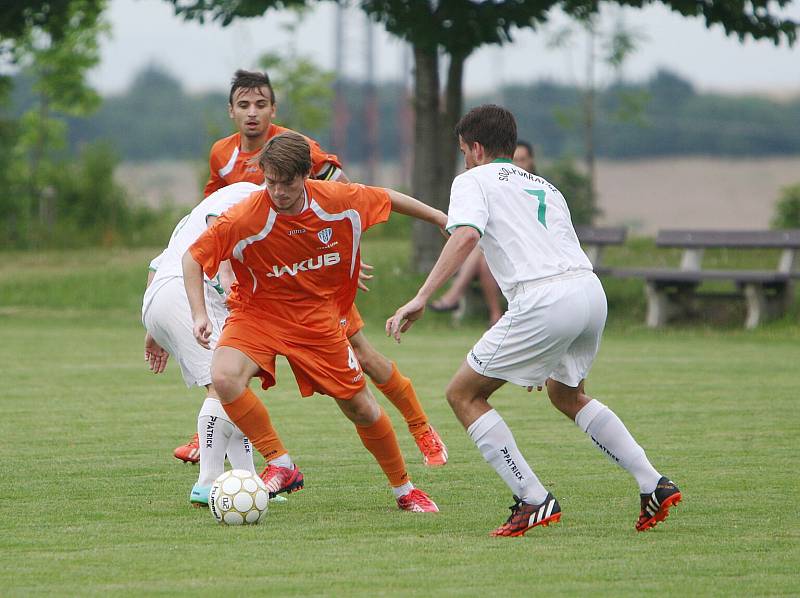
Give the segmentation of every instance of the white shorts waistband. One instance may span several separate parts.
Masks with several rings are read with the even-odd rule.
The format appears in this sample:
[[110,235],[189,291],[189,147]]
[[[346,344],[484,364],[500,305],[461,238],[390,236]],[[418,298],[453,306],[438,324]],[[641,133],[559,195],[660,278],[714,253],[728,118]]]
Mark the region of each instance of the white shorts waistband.
[[566,280],[580,278],[593,274],[593,270],[571,270],[563,273],[548,277],[534,280],[519,282],[509,291],[508,299],[512,300],[520,294],[541,286]]

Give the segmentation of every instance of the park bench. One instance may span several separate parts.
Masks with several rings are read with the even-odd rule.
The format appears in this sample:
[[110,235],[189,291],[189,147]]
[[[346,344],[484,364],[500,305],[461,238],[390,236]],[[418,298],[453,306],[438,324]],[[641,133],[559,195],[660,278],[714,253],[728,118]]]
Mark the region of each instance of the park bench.
[[611,272],[611,268],[603,264],[603,254],[606,247],[611,246],[618,246],[624,244],[627,234],[627,227],[604,227],[576,226],[575,230],[582,247],[592,264],[596,274],[601,275],[606,274]]
[[[679,268],[612,269],[611,274],[617,278],[644,278],[647,303],[646,323],[650,327],[661,327],[674,317],[696,311],[696,300],[701,297],[744,299],[746,307],[745,327],[750,329],[769,319],[782,316],[791,303],[793,296],[793,279],[800,278],[800,273],[795,269],[797,252],[800,247],[800,229],[767,231],[678,230],[662,230],[657,233],[656,246],[662,248],[681,248],[683,252]],[[769,248],[782,250],[776,269],[770,270],[702,269],[703,251],[710,248],[741,249]],[[710,281],[734,282],[734,292],[700,291],[701,284]]]
[[[602,263],[604,249],[609,246],[624,244],[627,234],[627,227],[604,227],[576,226],[575,230],[583,248],[593,265],[594,271],[599,275],[608,274],[612,269]],[[477,282],[473,282],[456,310],[452,312],[452,319],[454,324],[459,324],[466,314],[481,313],[485,312],[484,298]]]

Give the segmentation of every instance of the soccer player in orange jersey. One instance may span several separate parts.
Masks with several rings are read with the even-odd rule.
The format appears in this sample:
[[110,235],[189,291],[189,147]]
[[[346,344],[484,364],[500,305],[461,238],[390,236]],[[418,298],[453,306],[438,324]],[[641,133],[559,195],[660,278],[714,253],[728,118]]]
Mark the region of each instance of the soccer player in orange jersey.
[[299,134],[287,132],[267,140],[256,161],[263,171],[266,187],[224,213],[189,249],[183,259],[184,279],[194,322],[195,338],[206,347],[211,329],[203,293],[203,274],[214,276],[221,262],[230,259],[237,280],[227,300],[230,313],[217,344],[212,361],[212,380],[226,412],[269,463],[264,480],[271,495],[302,489],[304,480],[273,428],[266,407],[247,386],[252,377],[259,376],[265,389],[275,384],[275,357],[280,354],[287,357],[302,395],[329,394],[354,425],[365,447],[373,454],[389,480],[400,509],[418,512],[435,512],[439,510],[430,498],[410,482],[391,422],[367,387],[359,362],[340,324],[341,315],[351,306],[357,289],[360,261],[360,237],[364,230],[387,219],[390,211],[402,213],[442,226],[447,220],[443,213],[397,191],[360,185],[308,180],[312,167],[308,142]]
[[[209,161],[210,177],[205,188],[206,196],[223,186],[244,181],[263,185],[263,172],[251,161],[268,139],[288,130],[271,122],[276,113],[275,93],[266,73],[237,70],[232,81],[229,97],[229,114],[240,132],[215,142],[212,148]],[[423,457],[424,465],[441,466],[447,463],[447,449],[437,432],[430,424],[410,379],[403,375],[394,363],[375,349],[362,332],[364,323],[354,304],[347,307],[342,316],[347,336],[364,371],[376,386],[401,413]],[[348,179],[341,169],[341,164],[337,156],[323,151],[317,142],[305,137],[310,146],[312,163],[310,178],[321,180],[334,180],[347,183]],[[197,462],[197,437],[175,449],[175,457],[186,461]]]

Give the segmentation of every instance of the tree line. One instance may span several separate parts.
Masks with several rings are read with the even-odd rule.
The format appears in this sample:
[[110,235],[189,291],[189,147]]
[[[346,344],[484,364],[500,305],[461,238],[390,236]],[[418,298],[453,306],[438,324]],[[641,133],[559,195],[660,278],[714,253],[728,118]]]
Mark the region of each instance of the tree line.
[[[642,84],[617,84],[598,93],[595,124],[596,154],[604,158],[627,159],[687,155],[752,156],[800,154],[800,96],[786,102],[753,95],[727,95],[697,92],[689,82],[663,69]],[[88,143],[103,140],[113,147],[122,160],[205,159],[211,142],[233,131],[227,115],[227,93],[188,94],[177,79],[157,67],[149,67],[135,77],[126,92],[105,98],[97,111],[86,116],[67,116],[69,146],[73,152]],[[583,91],[577,86],[541,81],[535,83],[510,85],[493,94],[466,97],[466,107],[489,101],[502,103],[514,112],[518,120],[520,136],[532,142],[540,155],[550,160],[582,153],[583,134],[578,116]],[[378,85],[378,152],[381,160],[396,161],[403,159],[404,143],[409,137],[402,129],[411,125],[407,110],[408,92],[397,82]],[[345,146],[332,148],[349,161],[362,162],[368,158],[371,144],[362,120],[367,108],[364,82],[344,80],[342,87],[347,113],[332,112],[332,120],[343,119],[346,124]],[[19,76],[14,86],[11,116],[21,115],[32,100],[32,83]],[[307,132],[331,148],[333,123]],[[278,88],[278,123],[284,110],[289,110]]]

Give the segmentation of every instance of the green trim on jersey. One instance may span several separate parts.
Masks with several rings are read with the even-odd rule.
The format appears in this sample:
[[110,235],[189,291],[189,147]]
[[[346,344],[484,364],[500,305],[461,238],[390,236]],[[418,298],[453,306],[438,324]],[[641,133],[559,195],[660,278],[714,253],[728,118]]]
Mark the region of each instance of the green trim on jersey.
[[512,159],[504,158],[497,158],[493,160],[492,163],[513,163],[513,161]]
[[484,233],[479,227],[473,224],[469,223],[458,223],[446,228],[446,231],[452,235],[452,230],[460,227],[464,227],[464,226],[473,228],[478,231],[480,236],[482,237]]
[[150,267],[149,265],[148,270],[152,272],[157,272],[157,269],[151,266]]

